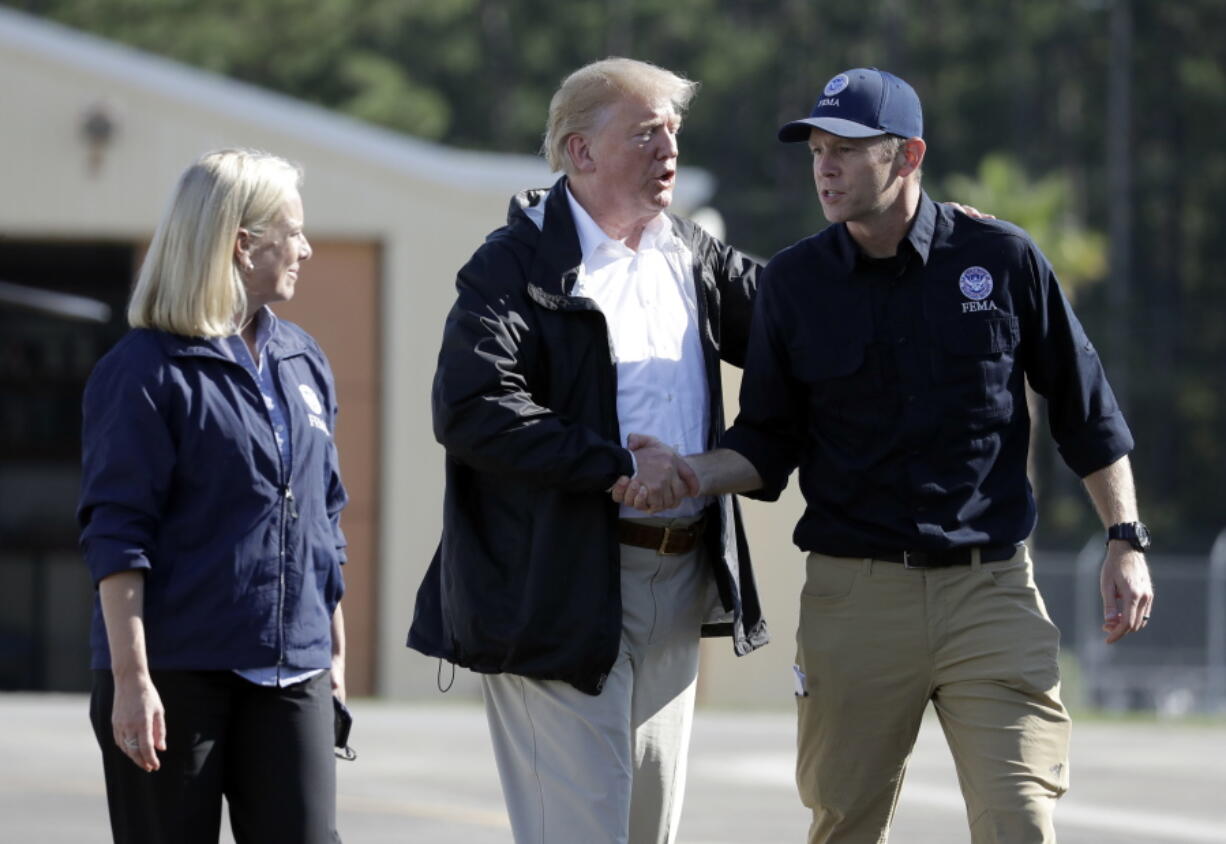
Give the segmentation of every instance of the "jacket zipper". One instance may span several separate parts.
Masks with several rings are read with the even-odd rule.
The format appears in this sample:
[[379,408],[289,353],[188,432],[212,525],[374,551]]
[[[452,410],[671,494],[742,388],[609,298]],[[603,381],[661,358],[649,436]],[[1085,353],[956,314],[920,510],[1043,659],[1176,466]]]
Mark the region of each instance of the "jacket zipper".
[[[618,378],[617,359],[607,317],[593,301],[585,299],[589,303],[603,330],[607,351],[607,371],[611,388],[606,392],[605,401],[609,403],[607,414],[612,421],[610,426],[613,441],[621,445],[621,432],[617,406]],[[620,556],[615,543],[611,560],[615,578],[621,583]],[[595,687],[598,694],[602,692],[607,682],[609,671],[605,670],[599,672],[595,679]],[[563,289],[567,288],[564,281]],[[618,625],[620,630],[620,620]]]
[[[279,561],[278,618],[278,684],[280,680],[280,669],[285,663],[286,654],[285,617],[285,607],[288,533],[290,519],[297,520],[298,514],[292,489],[292,467],[285,466],[281,448],[277,447],[278,460],[283,478]],[[274,390],[281,384],[280,371],[282,360],[277,358],[275,366]],[[291,438],[292,434],[288,406],[284,412],[286,423],[285,437]],[[269,415],[270,428],[273,422]],[[270,367],[275,365],[270,361]]]
[[[285,608],[288,531],[290,519],[297,520],[298,514],[292,490],[292,468],[285,465],[281,448],[275,441],[274,419],[262,399],[260,405],[273,436],[279,469],[279,476],[284,479],[279,491],[281,521],[279,535],[277,620],[278,628],[278,652],[276,664],[277,672],[276,682],[280,684],[280,668],[285,665]],[[280,385],[280,370],[282,359],[273,359],[270,354],[268,364],[276,370],[274,390]],[[251,378],[258,394],[262,395],[261,386],[257,377],[252,374],[244,364],[239,363],[240,368]],[[291,438],[291,427],[289,414],[287,406],[285,412],[286,428],[284,435]]]
[[[278,653],[276,665],[278,671],[277,682],[280,683],[280,669],[285,663],[285,609],[288,530],[290,520],[297,520],[299,516],[292,490],[292,466],[286,467],[279,445],[276,449],[280,477],[284,478],[279,491],[281,518],[281,526],[279,534],[278,615]],[[252,380],[258,394],[262,395],[258,378],[250,372],[244,363],[219,354],[211,348],[206,356],[222,360],[237,366]],[[269,366],[275,366],[276,370],[274,389],[280,385],[280,368],[285,358],[274,359],[269,355]],[[287,405],[285,409],[286,423],[285,437],[292,437],[292,426]],[[273,431],[273,420],[264,402],[259,401],[269,427]],[[294,351],[289,356],[295,356],[299,353]]]
[[291,486],[287,478],[282,490],[281,524],[279,562],[278,621],[278,657],[277,662],[279,683],[279,668],[285,664],[285,634],[284,615],[286,584],[286,557],[287,539],[289,520],[299,518]]

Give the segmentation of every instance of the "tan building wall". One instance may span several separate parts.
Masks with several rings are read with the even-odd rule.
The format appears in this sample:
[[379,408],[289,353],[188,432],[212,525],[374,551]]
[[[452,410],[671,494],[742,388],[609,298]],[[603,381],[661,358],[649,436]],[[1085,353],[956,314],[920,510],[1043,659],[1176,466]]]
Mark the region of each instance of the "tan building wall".
[[341,411],[334,430],[343,477],[350,500],[343,513],[342,526],[349,544],[344,572],[346,591],[343,601],[347,641],[346,681],[351,694],[371,694],[375,687],[375,656],[377,637],[377,583],[380,398],[380,251],[377,243],[314,240],[312,259],[303,265],[294,300],[276,307],[279,316],[307,327],[328,355],[336,382]]

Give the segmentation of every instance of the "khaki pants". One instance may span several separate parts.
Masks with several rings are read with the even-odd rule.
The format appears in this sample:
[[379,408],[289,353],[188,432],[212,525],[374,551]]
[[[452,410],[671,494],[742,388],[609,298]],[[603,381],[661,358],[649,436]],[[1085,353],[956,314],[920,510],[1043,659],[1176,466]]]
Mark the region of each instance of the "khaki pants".
[[798,739],[797,781],[802,800],[812,811],[810,844],[885,843],[907,764],[927,703],[932,700],[954,758],[974,844],[1026,844],[1056,841],[1051,818],[1055,800],[1067,790],[1070,722],[1059,696],[1058,655],[1059,637],[1034,583],[1030,556],[1023,547],[1009,560],[936,569],[907,569],[896,563],[810,554],[802,593],[797,663]]
[[[562,682],[537,680],[511,674],[483,675],[482,683],[492,743],[516,844],[672,844],[681,813],[699,659],[699,643],[711,568],[700,548],[683,555],[662,556],[652,550],[621,545],[623,626],[620,652],[600,695],[590,696]],[[652,520],[644,523],[686,525],[696,520]]]

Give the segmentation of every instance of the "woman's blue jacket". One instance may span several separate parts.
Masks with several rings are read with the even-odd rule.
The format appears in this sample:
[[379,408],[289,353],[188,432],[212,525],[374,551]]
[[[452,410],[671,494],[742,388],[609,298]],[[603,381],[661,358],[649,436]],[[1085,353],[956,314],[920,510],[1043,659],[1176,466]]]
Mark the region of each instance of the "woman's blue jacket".
[[[83,553],[95,585],[108,575],[127,570],[145,570],[144,621],[148,659],[151,669],[218,670],[288,665],[298,668],[327,668],[331,658],[331,616],[342,595],[346,543],[338,519],[347,498],[338,470],[334,433],[336,398],[331,368],[317,343],[298,326],[279,320],[267,347],[266,365],[271,367],[292,438],[292,466],[284,466],[259,386],[245,368],[226,355],[220,342],[140,329],[131,331],[98,363],[86,386],[83,404],[83,471],[78,515]],[[91,640],[93,668],[111,667],[99,602],[95,595]]]

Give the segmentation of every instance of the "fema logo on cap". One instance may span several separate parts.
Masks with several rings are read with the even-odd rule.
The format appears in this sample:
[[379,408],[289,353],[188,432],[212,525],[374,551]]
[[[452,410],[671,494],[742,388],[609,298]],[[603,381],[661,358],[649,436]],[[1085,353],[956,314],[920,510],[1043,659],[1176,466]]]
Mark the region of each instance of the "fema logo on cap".
[[993,280],[991,275],[984,267],[972,266],[964,270],[959,279],[960,291],[971,300],[980,301],[987,298],[993,290]]
[[846,88],[850,81],[846,74],[839,74],[832,78],[827,84],[824,89],[824,95],[828,97],[836,95]]

